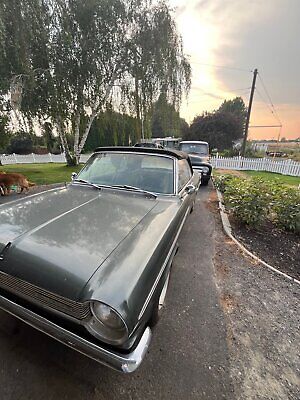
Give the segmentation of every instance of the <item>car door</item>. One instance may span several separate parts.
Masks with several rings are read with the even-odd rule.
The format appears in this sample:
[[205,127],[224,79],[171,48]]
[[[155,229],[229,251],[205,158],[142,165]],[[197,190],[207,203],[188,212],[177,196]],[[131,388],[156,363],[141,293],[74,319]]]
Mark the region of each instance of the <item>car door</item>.
[[189,193],[186,189],[188,185],[194,184],[193,179],[193,171],[190,164],[187,159],[179,159],[178,162],[178,176],[177,178],[178,192],[180,203],[180,208],[179,213],[180,217],[179,226],[183,223],[189,212],[192,206],[195,197],[195,193]]

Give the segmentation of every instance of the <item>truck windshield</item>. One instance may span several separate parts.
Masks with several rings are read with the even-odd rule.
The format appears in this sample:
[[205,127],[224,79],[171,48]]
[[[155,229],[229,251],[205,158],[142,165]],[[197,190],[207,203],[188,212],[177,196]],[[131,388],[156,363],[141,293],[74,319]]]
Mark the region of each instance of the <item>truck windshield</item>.
[[180,150],[185,152],[188,153],[195,153],[204,155],[208,155],[209,154],[208,145],[203,143],[181,143],[180,146]]

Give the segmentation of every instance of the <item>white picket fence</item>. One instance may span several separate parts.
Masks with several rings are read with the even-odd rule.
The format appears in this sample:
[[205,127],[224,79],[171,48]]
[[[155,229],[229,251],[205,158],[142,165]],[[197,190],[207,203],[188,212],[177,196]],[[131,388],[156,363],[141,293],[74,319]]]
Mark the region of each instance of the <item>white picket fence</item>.
[[[300,163],[289,159],[287,160],[282,160],[267,158],[248,158],[238,157],[226,158],[218,156],[210,158],[213,167],[222,169],[243,170],[265,171],[279,173],[285,175],[300,176]],[[66,163],[65,154],[48,154],[40,155],[36,154],[20,155],[16,154],[4,155],[0,155],[0,160],[3,165],[12,164],[47,163]],[[82,154],[80,158],[80,163],[85,163],[92,154]]]
[[221,169],[242,170],[266,171],[287,175],[296,176],[300,176],[300,163],[289,159],[283,160],[274,159],[270,158],[250,158],[236,157],[228,158],[217,156],[219,157],[212,157],[211,160],[213,167]]
[[[13,153],[8,155],[0,155],[0,158],[2,165],[17,164],[21,164],[44,163],[66,163],[65,153],[57,154],[50,154],[52,153],[44,154],[34,154],[34,153],[26,155],[21,155]],[[89,158],[92,154],[82,154],[80,158],[80,163],[85,163]]]

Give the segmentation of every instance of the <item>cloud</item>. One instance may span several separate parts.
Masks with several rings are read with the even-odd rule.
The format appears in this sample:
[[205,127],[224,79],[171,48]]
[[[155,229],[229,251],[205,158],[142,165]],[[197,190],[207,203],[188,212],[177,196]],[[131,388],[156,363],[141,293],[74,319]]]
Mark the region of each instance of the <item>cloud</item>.
[[[234,88],[245,88],[251,86],[252,74],[247,72],[213,67],[200,67],[200,63],[220,65],[251,70],[257,67],[272,99],[284,124],[284,135],[288,136],[291,131],[293,135],[300,136],[300,118],[298,112],[300,108],[300,85],[299,81],[300,61],[300,0],[191,0],[185,2],[176,1],[183,5],[180,23],[185,45],[193,61],[193,85],[201,88],[205,93],[214,95],[217,100],[232,93]],[[265,106],[264,113],[254,109],[254,118],[256,113],[260,120],[264,114],[266,120],[274,118]],[[267,98],[259,78],[256,87]],[[254,101],[257,105],[261,101],[256,92]],[[199,102],[198,109],[207,105]],[[194,89],[192,89],[191,98],[195,97]],[[292,112],[287,112],[286,107],[291,107]],[[283,104],[288,105],[281,111]]]

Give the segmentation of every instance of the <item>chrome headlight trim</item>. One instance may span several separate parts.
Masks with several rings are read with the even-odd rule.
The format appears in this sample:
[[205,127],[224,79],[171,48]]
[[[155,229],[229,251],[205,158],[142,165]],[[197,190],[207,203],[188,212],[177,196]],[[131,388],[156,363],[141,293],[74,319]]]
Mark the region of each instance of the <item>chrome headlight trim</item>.
[[206,174],[209,172],[209,168],[205,166],[204,166],[202,167],[201,168],[203,173]]
[[91,301],[90,306],[92,316],[85,324],[85,328],[96,338],[109,344],[116,345],[120,345],[124,343],[128,338],[128,329],[126,324],[124,320],[116,310],[104,303],[97,301]]

